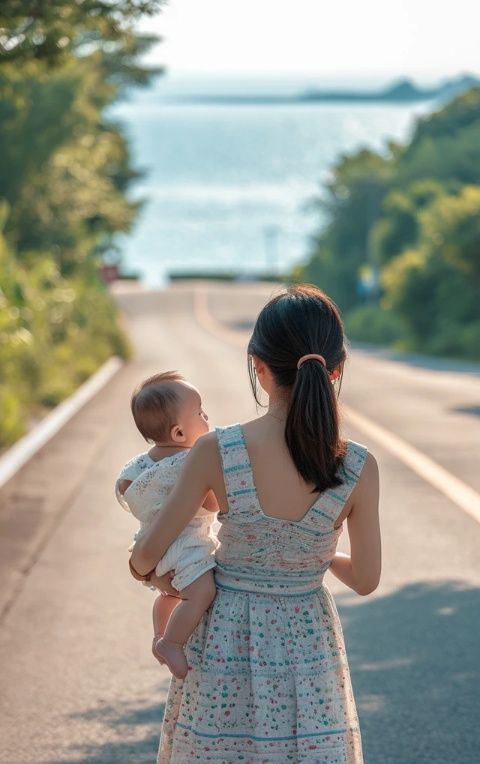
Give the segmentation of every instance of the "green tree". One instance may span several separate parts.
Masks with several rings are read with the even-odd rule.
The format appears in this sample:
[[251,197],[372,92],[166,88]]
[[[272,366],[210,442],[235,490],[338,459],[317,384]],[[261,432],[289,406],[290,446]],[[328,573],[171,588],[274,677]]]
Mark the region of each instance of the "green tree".
[[35,3],[12,0],[0,8],[0,49],[3,54],[0,70],[0,145],[9,148],[0,167],[0,196],[9,202],[11,212],[6,233],[19,255],[40,249],[54,249],[62,268],[70,268],[94,252],[110,247],[112,233],[128,231],[138,206],[127,200],[126,193],[130,184],[138,175],[130,166],[127,146],[120,129],[105,116],[107,107],[129,86],[147,83],[160,70],[139,64],[139,58],[157,38],[135,32],[134,23],[142,14],[152,14],[162,6],[161,0],[122,0],[117,3],[83,0],[73,3],[62,0],[45,0]]
[[[327,222],[315,239],[314,251],[306,265],[295,270],[294,278],[314,281],[331,293],[346,313],[346,325],[352,337],[369,341],[394,342],[399,346],[478,359],[480,309],[478,273],[480,253],[478,238],[479,214],[477,207],[480,179],[480,88],[474,88],[433,113],[419,120],[409,143],[404,146],[392,145],[386,157],[362,150],[342,161],[334,168],[331,182],[327,187],[322,209],[327,211]],[[361,292],[356,288],[358,276],[373,267],[380,271],[380,286],[385,294],[378,305],[364,304]]]
[[447,184],[451,191],[463,184],[478,184],[480,176],[480,142],[478,138],[480,127],[480,87],[475,87],[455,99],[434,113],[419,120],[411,141],[405,148],[398,165],[396,184],[402,185],[414,179],[423,178],[435,179]]
[[127,199],[126,192],[130,183],[138,174],[130,168],[127,145],[122,133],[103,116],[103,111],[115,95],[115,88],[103,79],[102,70],[96,64],[94,56],[78,61],[74,59],[60,69],[51,72],[39,71],[36,64],[28,64],[19,70],[11,64],[0,69],[0,144],[10,148],[0,166],[0,196],[8,201],[11,212],[5,233],[20,256],[27,258],[38,249],[52,251],[64,273],[94,253],[109,246],[111,237],[116,231],[128,231],[138,206]]
[[368,261],[372,254],[370,239],[372,229],[380,214],[381,204],[389,184],[392,161],[369,150],[363,150],[354,155],[344,156],[334,168],[330,180],[325,187],[325,192],[318,204],[328,221],[327,226],[315,240],[313,254],[307,264],[296,272],[297,278],[318,283],[333,297],[343,310],[353,307],[358,300],[358,279],[361,267]]
[[430,204],[437,198],[445,193],[445,186],[433,180],[417,180],[404,189],[396,187],[387,193],[381,205],[380,216],[371,233],[371,246],[374,253],[374,259],[378,264],[383,265],[399,254],[406,248],[413,245],[419,236],[419,212]]
[[0,448],[15,440],[28,426],[30,420],[67,396],[112,354],[128,356],[129,350],[113,301],[98,275],[99,256],[111,247],[115,233],[129,231],[139,206],[128,198],[129,187],[139,174],[131,165],[126,141],[120,126],[107,116],[108,108],[129,86],[146,84],[159,70],[142,65],[141,56],[156,38],[136,33],[135,24],[140,15],[157,12],[162,0],[120,0],[114,3],[95,0],[37,0],[33,2],[11,0],[0,7],[0,144],[3,152],[0,167],[0,365],[3,373],[0,382]]
[[385,289],[384,306],[393,310],[401,317],[408,328],[410,347],[423,348],[431,352],[452,355],[460,355],[480,360],[480,187],[467,185],[458,196],[446,195],[439,198],[420,215],[420,234],[417,248],[407,250],[397,257],[382,271],[382,282]]
[[118,71],[118,63],[127,65],[130,78],[137,69],[138,81],[145,82],[149,79],[144,67],[137,67],[136,62],[139,56],[156,38],[138,34],[134,28],[135,22],[143,16],[152,16],[160,10],[166,0],[74,0],[9,0],[0,6],[0,56],[3,61],[25,61],[34,59],[50,66],[58,66],[73,53],[80,57],[93,50],[103,50],[107,60],[117,60],[116,71]]

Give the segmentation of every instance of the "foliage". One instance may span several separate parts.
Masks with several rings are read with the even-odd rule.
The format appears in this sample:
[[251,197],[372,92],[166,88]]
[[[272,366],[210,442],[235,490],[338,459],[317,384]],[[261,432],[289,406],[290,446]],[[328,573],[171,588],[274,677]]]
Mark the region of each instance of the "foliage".
[[[322,284],[322,288],[340,305],[349,306],[356,304],[358,291],[357,280],[358,271],[365,261],[365,253],[369,246],[369,237],[372,224],[378,217],[380,205],[388,185],[390,173],[390,165],[387,159],[367,150],[362,150],[357,155],[343,157],[336,166],[331,179],[326,185],[324,197],[319,201],[319,205],[329,218],[330,222],[325,231],[315,241],[315,254],[306,268],[295,274],[296,278],[305,279]],[[341,252],[342,257],[336,256]]]
[[102,118],[102,111],[112,97],[112,87],[102,79],[101,72],[90,58],[49,73],[37,71],[34,63],[17,70],[13,65],[4,66],[0,76],[0,144],[11,147],[0,166],[0,197],[8,201],[11,211],[5,233],[22,258],[39,249],[53,250],[63,272],[70,273],[95,250],[97,254],[110,245],[111,235],[117,231],[128,231],[138,206],[127,199],[124,192],[137,174],[129,167],[127,145],[121,133]]
[[[315,240],[313,252],[308,263],[293,274],[298,279],[314,281],[332,295],[346,315],[346,324],[353,338],[376,342],[394,343],[399,347],[480,360],[480,151],[480,88],[473,88],[438,111],[418,121],[412,140],[407,146],[390,145],[384,156],[363,150],[340,160],[333,170],[332,178],[320,203],[328,214],[328,223]],[[360,287],[360,276],[367,270],[380,273],[380,305],[365,305],[366,296]]]
[[413,178],[434,178],[450,186],[455,181],[459,184],[478,183],[480,166],[480,143],[478,139],[478,133],[480,122],[480,87],[475,87],[458,97],[441,109],[428,117],[419,120],[414,134],[410,143],[405,149],[398,168],[398,182]]
[[351,340],[382,345],[394,345],[399,348],[405,335],[406,328],[400,316],[392,311],[383,309],[380,305],[367,304],[357,307],[346,314],[345,321],[346,336]]
[[127,356],[130,350],[111,297],[97,275],[102,253],[113,249],[115,233],[129,231],[140,205],[129,198],[130,185],[140,174],[131,166],[127,142],[119,126],[107,117],[108,107],[132,84],[145,84],[158,71],[141,65],[138,60],[155,39],[136,32],[133,25],[139,15],[155,13],[163,2],[159,0],[121,0],[115,3],[98,0],[47,0],[33,3],[11,0],[0,7],[0,144],[3,148],[0,169],[0,379],[0,446],[13,442],[45,407],[56,405],[113,354]]
[[[99,282],[96,268],[92,267],[88,279],[85,270],[69,278],[62,276],[55,260],[48,253],[38,254],[27,269],[12,254],[2,234],[0,240],[0,365],[2,376],[0,382],[0,404],[2,412],[0,431],[0,447],[12,442],[23,433],[31,420],[70,394],[113,354],[128,357],[130,350],[128,342],[119,325],[117,311],[104,285]],[[4,219],[6,205],[2,206]]]
[[384,305],[404,317],[413,347],[421,346],[430,352],[453,356],[457,354],[480,361],[480,186],[465,186],[459,195],[441,197],[420,215],[420,231],[417,249],[405,251],[391,262],[382,272],[382,279],[385,290]]
[[[133,23],[143,16],[156,14],[165,0],[74,0],[9,0],[0,6],[0,54],[4,61],[25,61],[35,59],[51,66],[60,64],[73,53],[82,55],[86,51],[105,49],[111,58],[131,65],[141,51],[146,39],[148,47],[153,38],[142,37],[133,31]],[[145,83],[145,69],[138,66],[138,76]]]

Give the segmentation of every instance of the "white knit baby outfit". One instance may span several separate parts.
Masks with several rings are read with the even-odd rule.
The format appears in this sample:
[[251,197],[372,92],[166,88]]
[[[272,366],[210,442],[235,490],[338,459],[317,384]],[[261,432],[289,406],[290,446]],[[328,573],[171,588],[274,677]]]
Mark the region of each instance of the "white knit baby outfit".
[[[189,451],[185,450],[155,462],[147,453],[138,454],[124,466],[117,479],[115,489],[117,498],[122,507],[133,514],[140,522],[140,527],[135,536],[136,541],[147,530],[177,481]],[[173,587],[180,591],[197,579],[205,572],[215,567],[215,553],[218,543],[212,529],[216,515],[202,507],[171,545],[156,567],[156,575],[161,576],[171,570],[175,570],[175,575],[171,582]],[[132,481],[122,496],[119,490],[119,485],[122,480]]]

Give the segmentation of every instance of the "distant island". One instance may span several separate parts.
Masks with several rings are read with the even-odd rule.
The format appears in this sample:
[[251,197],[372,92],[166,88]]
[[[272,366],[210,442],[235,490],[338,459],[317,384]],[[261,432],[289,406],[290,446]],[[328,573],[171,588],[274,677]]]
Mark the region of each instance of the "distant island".
[[302,95],[300,99],[304,101],[341,101],[410,102],[423,101],[441,98],[450,98],[475,86],[480,84],[480,80],[471,75],[464,75],[444,82],[433,88],[420,88],[412,81],[408,79],[402,79],[382,90],[370,92],[354,91],[336,91],[328,92],[312,90]]
[[409,103],[440,99],[444,100],[449,99],[475,86],[480,85],[480,79],[472,75],[464,75],[442,82],[435,87],[425,88],[418,87],[412,80],[405,78],[395,82],[382,90],[374,91],[333,91],[311,90],[294,95],[263,95],[247,94],[243,95],[231,94],[208,94],[202,95],[180,96],[173,98],[178,102],[220,104],[230,105],[303,103],[322,102],[399,103]]

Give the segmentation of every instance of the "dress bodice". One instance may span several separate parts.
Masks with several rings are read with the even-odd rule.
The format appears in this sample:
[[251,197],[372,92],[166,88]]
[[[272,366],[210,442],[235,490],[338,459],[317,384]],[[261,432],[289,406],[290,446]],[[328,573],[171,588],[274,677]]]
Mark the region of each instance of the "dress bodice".
[[254,482],[252,469],[241,426],[233,425],[225,428],[218,428],[217,433],[229,506],[228,513],[218,515],[219,524],[216,579],[219,586],[253,591],[293,595],[313,591],[322,585],[323,576],[332,561],[342,529],[334,526],[360,475],[367,453],[367,447],[353,441],[348,440],[347,453],[338,477],[344,482],[339,486],[322,492],[299,522],[265,515],[260,505]]

